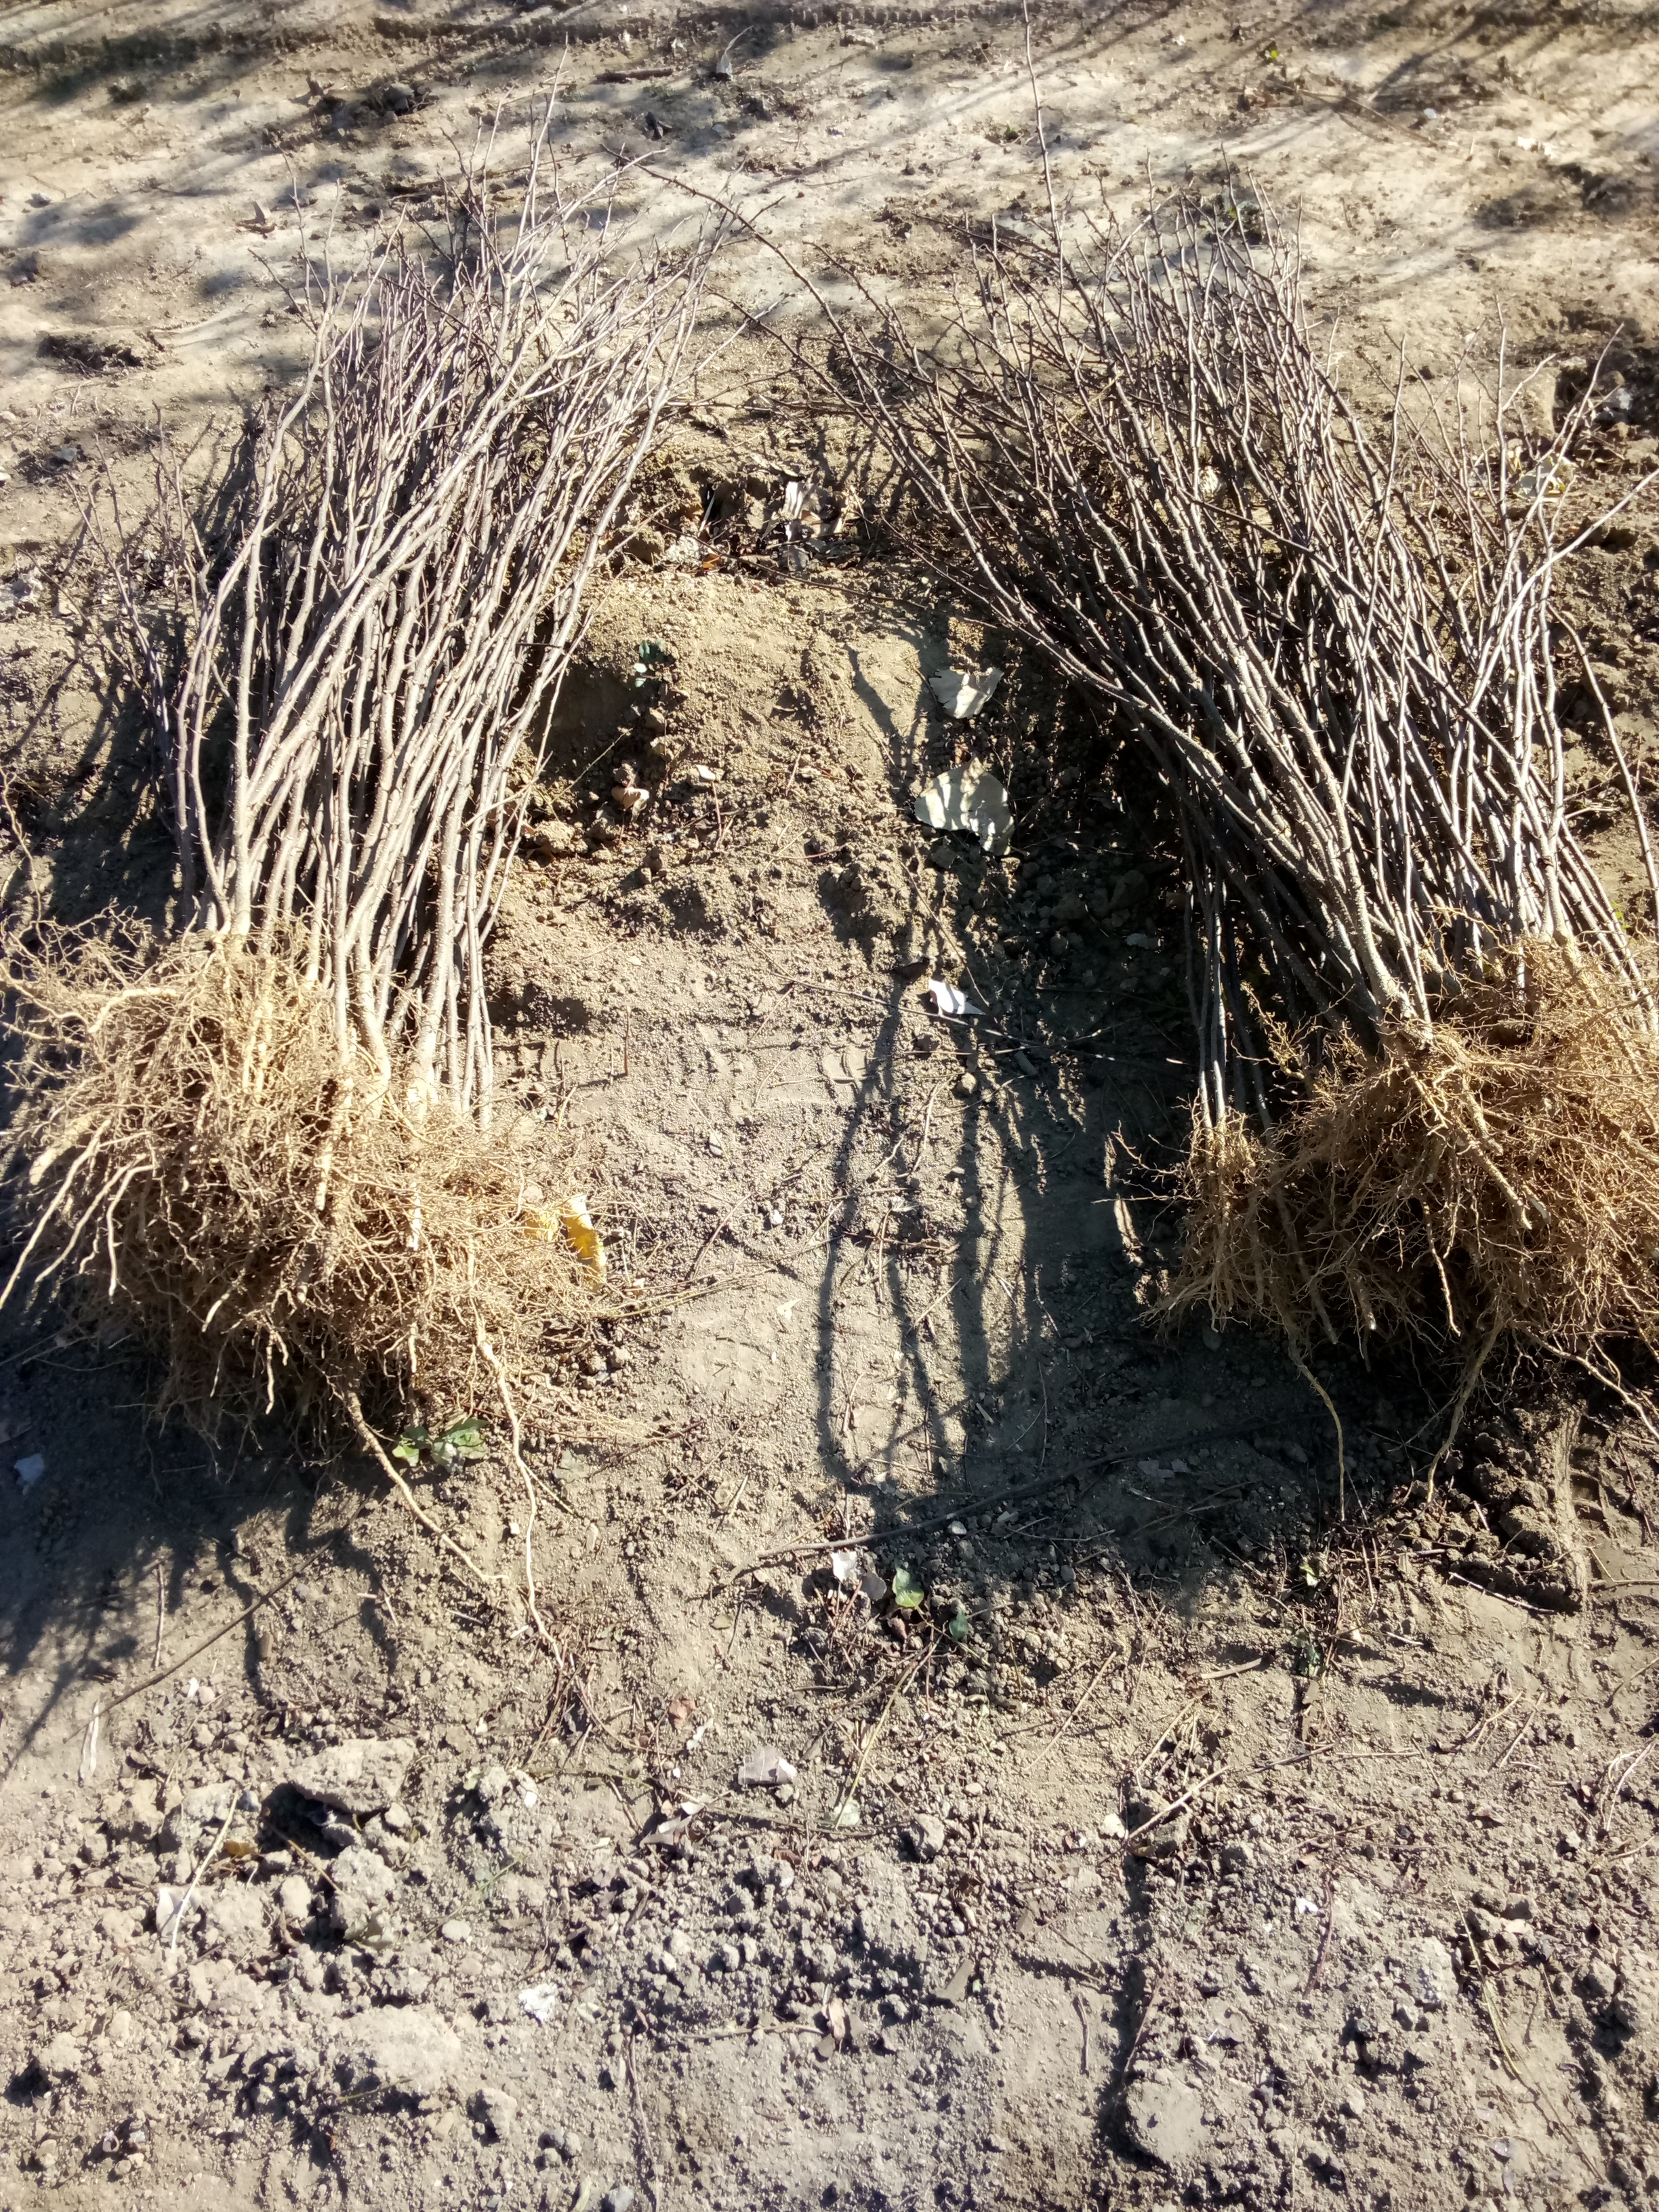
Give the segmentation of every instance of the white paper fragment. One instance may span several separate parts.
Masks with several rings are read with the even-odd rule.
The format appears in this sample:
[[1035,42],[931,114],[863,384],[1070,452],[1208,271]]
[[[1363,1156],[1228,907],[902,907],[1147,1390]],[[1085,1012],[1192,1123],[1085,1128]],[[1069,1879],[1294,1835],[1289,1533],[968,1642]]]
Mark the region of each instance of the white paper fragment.
[[768,1787],[794,1781],[798,1771],[775,1747],[762,1747],[750,1752],[738,1769],[738,1780],[741,1785]]
[[101,1726],[101,1700],[94,1700],[94,1710],[84,1736],[78,1774],[79,1784],[84,1787],[91,1784],[96,1778]]
[[40,1454],[33,1454],[20,1459],[15,1463],[15,1471],[20,1486],[26,1491],[32,1489],[45,1475],[46,1465],[44,1456]]
[[1302,1896],[1296,1899],[1294,1909],[1297,1917],[1317,1915],[1320,1909],[1318,1904],[1310,1897]]
[[646,1840],[668,1849],[681,1842],[694,1822],[705,1809],[704,1801],[684,1801],[677,1815],[665,1819],[651,1833]]
[[925,993],[935,1013],[963,1018],[982,1015],[987,1010],[970,1000],[957,988],[937,979],[928,979],[924,987]]
[[913,803],[917,819],[939,830],[965,830],[974,835],[988,853],[1005,851],[1012,837],[1012,817],[1005,785],[994,771],[981,762],[969,762],[947,769],[925,787]]
[[929,679],[929,685],[946,714],[953,719],[969,719],[983,707],[993,696],[1001,679],[1003,672],[996,667],[975,672],[949,669]]
[[855,1579],[858,1567],[858,1553],[856,1549],[831,1551],[830,1562],[834,1577],[838,1583],[845,1584]]
[[800,518],[804,511],[805,488],[804,483],[799,480],[789,480],[785,485],[782,504],[782,512],[784,520],[793,521]]
[[550,1983],[526,1987],[520,1991],[520,2002],[526,2013],[540,2025],[545,2027],[550,2023],[558,2002],[558,1991],[556,1984]]

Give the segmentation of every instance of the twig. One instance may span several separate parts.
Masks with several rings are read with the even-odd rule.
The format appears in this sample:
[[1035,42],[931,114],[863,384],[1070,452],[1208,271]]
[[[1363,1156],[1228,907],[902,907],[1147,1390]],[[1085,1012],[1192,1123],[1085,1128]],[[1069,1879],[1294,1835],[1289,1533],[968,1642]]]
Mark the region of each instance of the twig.
[[196,1866],[184,1895],[175,1908],[167,1957],[167,1971],[170,1978],[175,1967],[178,1943],[186,1911],[193,1898],[202,1874],[217,1854],[236,1811],[236,1804],[233,1802],[212,1844]]
[[368,1449],[405,1507],[440,1547],[457,1559],[478,1589],[484,1590],[501,1577],[485,1577],[468,1555],[438,1528],[422,1509],[363,1415],[356,1390],[346,1392],[343,1401],[358,1438]]
[[640,2037],[636,2032],[628,2041],[628,2064],[632,2114],[640,2150],[640,2164],[654,2212],[660,2212],[656,2162],[650,2130],[644,2109],[640,2080],[639,2051]]
[[[1261,1426],[1260,1417],[1251,1422],[1143,1443],[1086,1461],[1080,1467],[1051,1474],[1025,1485],[993,1488],[961,1501],[947,1511],[892,1529],[872,1532],[861,1540],[871,1546],[904,1541],[977,1515],[996,1505],[1014,1504],[1045,1493],[1066,1483],[1141,1458],[1255,1434]],[[769,1552],[742,1566],[704,1594],[705,1598],[720,1595],[739,1581],[773,1565],[845,1547],[846,1538],[840,1536],[808,1540]]]
[[847,1808],[856,1802],[856,1794],[871,1754],[899,1698],[913,1683],[928,1656],[926,1651],[915,1660],[902,1678],[896,1680],[882,1709],[867,1732],[854,1771],[828,1824],[832,1830],[842,1826]]
[[1122,1847],[1126,1849],[1139,1838],[1170,1818],[1185,1806],[1203,1789],[1229,1770],[1223,1765],[1204,1776],[1170,1804],[1128,1832],[1122,1840]]

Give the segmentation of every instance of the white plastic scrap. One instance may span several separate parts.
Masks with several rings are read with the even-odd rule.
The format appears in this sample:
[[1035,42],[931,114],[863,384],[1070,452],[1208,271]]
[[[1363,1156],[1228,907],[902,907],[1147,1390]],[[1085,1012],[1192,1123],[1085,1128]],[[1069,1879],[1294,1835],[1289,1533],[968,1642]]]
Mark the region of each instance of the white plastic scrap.
[[856,1549],[832,1550],[830,1556],[830,1563],[835,1579],[842,1585],[854,1581],[857,1577],[859,1555]]
[[929,978],[923,988],[934,1013],[944,1015],[967,1018],[985,1014],[986,1009],[970,1000],[957,988],[942,981]]
[[544,2027],[550,2024],[556,2008],[559,1993],[556,1984],[550,1983],[528,1986],[520,1990],[520,2002],[526,2013],[540,2025]]
[[1005,785],[994,771],[982,763],[975,761],[949,768],[932,781],[914,800],[915,817],[936,830],[971,831],[988,853],[1005,851],[1012,837],[1012,817]]
[[30,1490],[41,1480],[46,1472],[47,1463],[41,1454],[33,1454],[20,1459],[14,1464],[20,1487],[26,1491]]
[[689,1800],[682,1802],[677,1815],[664,1820],[650,1834],[647,1840],[656,1845],[669,1848],[682,1842],[693,1823],[705,1809],[704,1801]]
[[793,1781],[798,1771],[775,1747],[762,1747],[751,1751],[739,1767],[737,1778],[740,1785],[758,1787],[770,1787]]
[[969,719],[988,702],[1000,682],[1003,672],[996,667],[976,672],[964,672],[950,669],[928,679],[930,687],[946,714],[953,719]]

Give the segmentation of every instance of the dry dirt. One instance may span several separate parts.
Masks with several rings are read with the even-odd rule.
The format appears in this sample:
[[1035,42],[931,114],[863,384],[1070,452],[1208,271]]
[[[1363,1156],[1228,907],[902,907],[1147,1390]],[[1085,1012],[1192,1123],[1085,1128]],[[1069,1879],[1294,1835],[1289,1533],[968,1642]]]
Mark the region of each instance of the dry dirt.
[[[1180,1234],[1157,1170],[1180,1146],[1188,1027],[1157,818],[1097,739],[1016,667],[975,729],[1013,794],[1013,851],[994,861],[915,821],[914,793],[963,749],[925,679],[994,649],[857,522],[846,435],[739,316],[802,317],[790,271],[743,235],[727,251],[706,362],[600,596],[494,954],[511,1141],[547,1179],[580,1174],[611,1254],[608,1320],[552,1340],[526,1490],[501,1451],[419,1480],[428,1510],[477,1565],[467,1579],[361,1466],[318,1465],[277,1437],[222,1455],[144,1421],[143,1365],[19,1322],[1,1357],[0,2201],[198,2208],[992,2206],[1644,2204],[1659,2195],[1656,1455],[1642,1418],[1587,1383],[1506,1376],[1430,1482],[1449,1382],[1406,1360],[1322,1366],[1346,1437],[1273,1344],[1148,1323]],[[937,316],[974,222],[1028,219],[1043,191],[1019,21],[1010,10],[501,6],[127,3],[9,7],[2,16],[0,649],[11,905],[163,913],[170,866],[75,551],[98,456],[136,488],[154,423],[195,436],[294,365],[285,292],[309,254],[349,259],[391,221],[438,222],[457,152],[496,107],[507,160],[541,100],[572,175],[640,155],[622,196],[642,234],[697,219],[682,185],[738,202],[835,297],[841,258]],[[1608,338],[1626,391],[1584,457],[1613,496],[1653,456],[1656,15],[1636,4],[1436,6],[1041,8],[1033,46],[1058,188],[1113,199],[1231,161],[1301,214],[1316,295],[1354,354],[1454,382],[1468,334],[1489,362],[1499,313],[1548,413]],[[1643,514],[1576,560],[1571,585],[1635,757],[1652,750],[1659,553]],[[1604,761],[1585,740],[1577,790],[1637,911]],[[630,669],[645,640],[672,654],[653,726],[635,720]],[[617,825],[605,796],[623,757],[655,784],[643,821]],[[961,984],[986,1013],[942,1022],[922,996],[928,974]],[[791,545],[780,520],[790,480],[816,495]]]

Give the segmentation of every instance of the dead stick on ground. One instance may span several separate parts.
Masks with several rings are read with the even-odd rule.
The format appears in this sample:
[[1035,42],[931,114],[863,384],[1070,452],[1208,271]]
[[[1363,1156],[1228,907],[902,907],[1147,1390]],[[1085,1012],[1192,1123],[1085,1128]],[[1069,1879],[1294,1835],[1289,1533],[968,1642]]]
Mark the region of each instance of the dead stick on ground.
[[475,1320],[475,1334],[477,1347],[491,1370],[509,1423],[511,1455],[528,1498],[529,1512],[523,1535],[527,1612],[543,1644],[557,1652],[539,1613],[533,1564],[532,1540],[538,1514],[538,1497],[535,1485],[522,1456],[520,1423],[504,1370],[490,1346],[481,1320]]
[[856,1766],[829,1824],[832,1829],[842,1827],[848,1808],[853,1805],[870,1756],[900,1696],[915,1680],[928,1655],[925,1652],[913,1663],[905,1677],[895,1683],[884,1705],[866,1735]]
[[[960,1501],[946,1512],[890,1529],[873,1531],[854,1540],[870,1547],[907,1540],[989,1510],[993,1506],[1018,1502],[1043,1493],[1072,1480],[1079,1480],[1140,1457],[1226,1441],[1256,1433],[1261,1425],[1259,1419],[1254,1422],[1144,1443],[1087,1461],[1079,1468],[1050,1474],[1026,1485],[988,1490]],[[720,1595],[747,1577],[768,1567],[815,1553],[845,1548],[849,1539],[840,1536],[805,1541],[769,1552],[743,1565],[703,1595],[708,1598]]]
[[486,1577],[465,1553],[440,1529],[422,1509],[363,1416],[357,1394],[354,1391],[345,1394],[344,1405],[359,1439],[369,1450],[404,1505],[438,1545],[458,1559],[480,1589],[486,1589],[500,1577]]
[[1170,1818],[1194,1798],[1200,1790],[1228,1771],[1224,1766],[1214,1770],[1200,1779],[1168,1806],[1127,1833],[1122,1841],[1125,1850],[1139,1838]]
[[630,2039],[628,2054],[628,2065],[633,2117],[639,2146],[641,2170],[651,2198],[653,2212],[660,2212],[660,2200],[656,2175],[656,2163],[650,2130],[645,2112],[640,2083],[638,2051],[640,2038],[636,2033]]
[[1323,1925],[1318,1947],[1304,1991],[1304,2000],[1312,1995],[1323,1967],[1330,1941],[1334,1923],[1332,1907],[1335,1877],[1340,1857],[1332,1862],[1326,1873],[1323,1903]]
[[202,1874],[216,1856],[233,1819],[237,1806],[233,1802],[212,1844],[196,1866],[184,1894],[174,1910],[172,1931],[168,1948],[167,1972],[170,1978],[175,1968],[178,1943],[185,1913],[194,1896]]
[[[180,1658],[122,1694],[104,1711],[106,1719],[125,1704],[176,1674],[212,1645],[241,1625],[284,1590],[305,1571],[308,1562],[302,1561],[235,1617],[189,1649]],[[350,1527],[363,1509],[360,1507],[342,1527]]]

